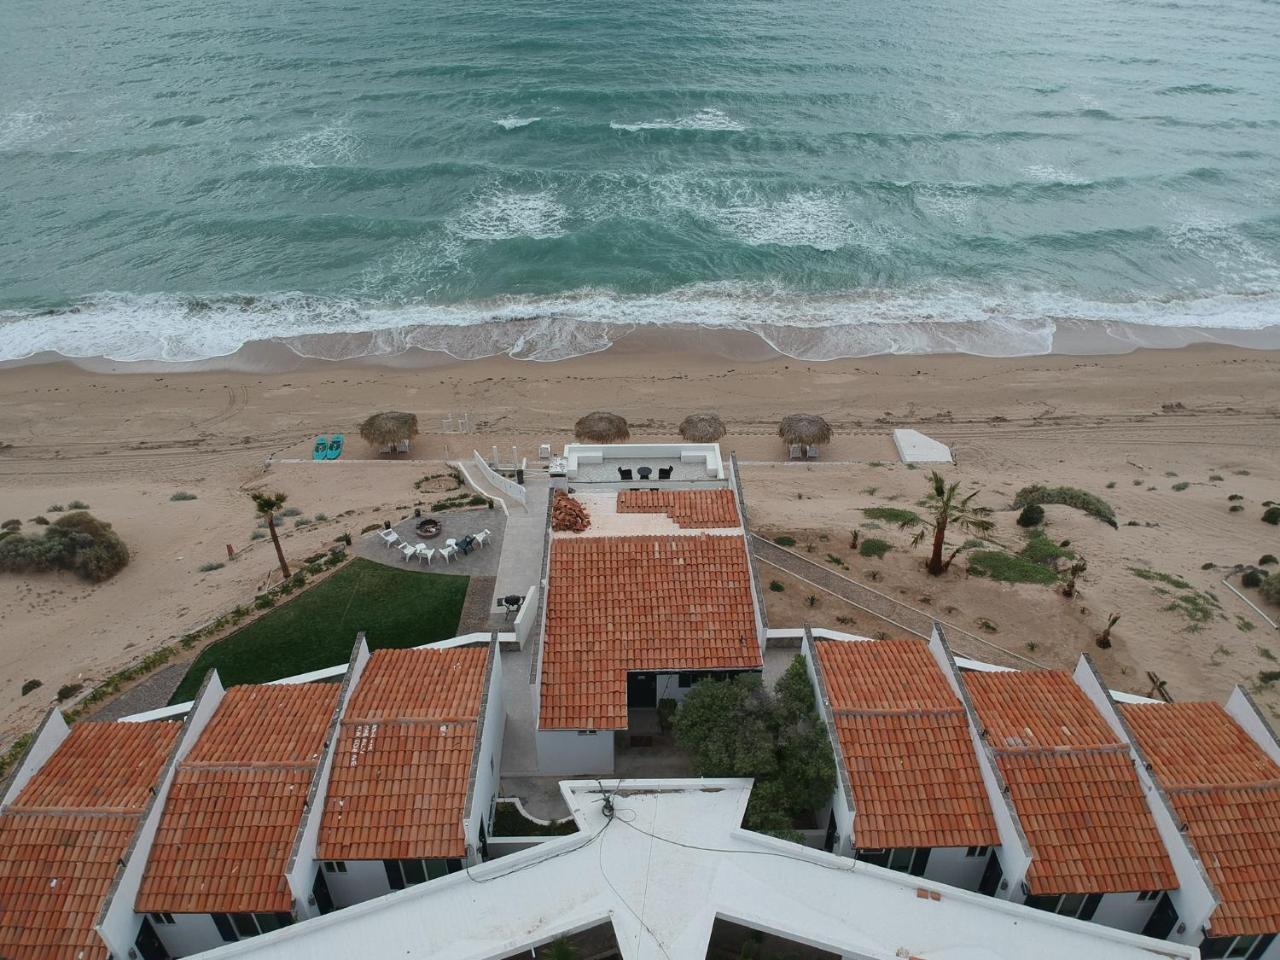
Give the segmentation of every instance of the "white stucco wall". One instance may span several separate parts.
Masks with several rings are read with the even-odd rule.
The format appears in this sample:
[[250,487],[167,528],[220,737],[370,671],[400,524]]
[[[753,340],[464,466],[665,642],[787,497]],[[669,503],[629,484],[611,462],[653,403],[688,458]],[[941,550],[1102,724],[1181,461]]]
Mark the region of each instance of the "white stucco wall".
[[935,625],[928,647],[949,683],[960,698],[966,710],[970,734],[1000,841],[996,853],[1002,866],[1003,878],[994,896],[1019,902],[1024,899],[1021,887],[1031,860],[1029,848],[1014,809],[1002,790],[1003,780],[996,766],[994,753],[979,733],[974,709],[945,639]]
[[153,928],[169,953],[178,958],[220,947],[225,943],[209,914],[172,914],[175,924],[152,924]]
[[1092,919],[1093,921],[1113,928],[1130,932],[1141,932],[1151,915],[1158,901],[1139,902],[1137,892],[1104,894]]
[[[807,673],[815,699],[815,706],[828,732],[837,769],[837,783],[828,807],[835,816],[837,835],[832,852],[841,855],[851,856],[853,851],[852,840],[855,815],[850,794],[847,790],[847,770],[832,725],[830,704],[824,695],[822,686],[819,682],[811,632],[807,628],[800,647]],[[825,830],[828,822],[820,821],[819,826]]]
[[965,856],[967,848],[937,847],[931,849],[927,866],[924,874],[925,878],[976,892],[990,855],[970,857]]
[[69,728],[59,709],[55,708],[48,713],[11,778],[0,807],[6,806],[14,800],[30,780],[69,735]]
[[221,702],[225,692],[216,670],[211,670],[207,675],[185,720],[183,729],[161,778],[159,785],[142,817],[139,828],[124,859],[124,867],[115,881],[95,926],[114,957],[127,957],[141,928],[142,915],[135,913],[135,904],[154,839],[177,767],[194,746]]
[[1242,688],[1237,685],[1225,705],[1225,709],[1273,761],[1280,764],[1280,746],[1275,733],[1267,724],[1255,706]]
[[[347,872],[331,872],[325,871],[324,876],[336,908],[341,908],[385,895],[390,892],[385,869],[381,860],[366,861],[358,860],[343,861]],[[323,870],[323,862],[318,867]]]
[[490,815],[498,789],[506,715],[503,699],[502,661],[496,643],[490,647],[486,701],[480,731],[480,745],[465,833],[469,851],[467,862],[479,862],[479,827],[484,823],[486,836],[491,835]]
[[[1163,791],[1149,769],[1149,764],[1107,690],[1086,656],[1081,656],[1073,676],[1075,681],[1119,738],[1129,744],[1135,772],[1178,881],[1177,889],[1169,891],[1170,900],[1181,921],[1169,934],[1169,939],[1180,943],[1199,944],[1201,927],[1207,923],[1218,902],[1218,897],[1194,850],[1179,827],[1179,821]],[[1154,903],[1136,904],[1147,909],[1141,923],[1135,928],[1123,903],[1105,905],[1117,919],[1113,922],[1095,916],[1095,921],[1126,930],[1140,930],[1154,908]],[[1103,899],[1124,898],[1130,894],[1116,894]],[[1103,904],[1097,913],[1103,914]]]
[[536,736],[539,773],[548,776],[580,775],[589,776],[612,774],[614,762],[614,733],[610,730],[602,730],[589,733],[555,730],[548,731],[538,730]]

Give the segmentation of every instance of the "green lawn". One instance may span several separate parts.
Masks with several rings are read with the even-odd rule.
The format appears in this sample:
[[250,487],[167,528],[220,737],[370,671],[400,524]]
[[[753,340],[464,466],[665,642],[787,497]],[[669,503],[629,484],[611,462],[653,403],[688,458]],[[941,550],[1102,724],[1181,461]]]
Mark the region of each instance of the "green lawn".
[[170,700],[171,704],[192,700],[209,668],[217,667],[224,686],[269,681],[347,662],[358,631],[364,631],[371,648],[415,646],[455,636],[468,586],[468,577],[408,571],[355,558],[327,579],[309,588],[240,630],[203,650]]

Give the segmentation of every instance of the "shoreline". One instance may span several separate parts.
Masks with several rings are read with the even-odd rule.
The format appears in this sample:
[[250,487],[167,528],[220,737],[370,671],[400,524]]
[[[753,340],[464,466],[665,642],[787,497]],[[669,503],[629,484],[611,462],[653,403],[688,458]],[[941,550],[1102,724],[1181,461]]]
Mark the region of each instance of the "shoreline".
[[[871,350],[830,354],[832,328],[775,327],[749,330],[720,326],[675,323],[663,326],[577,323],[574,328],[582,350],[554,356],[531,355],[519,349],[533,321],[511,321],[464,327],[421,327],[367,334],[331,334],[250,341],[231,354],[195,360],[120,360],[97,356],[69,356],[47,351],[18,359],[0,361],[0,371],[65,363],[96,374],[219,372],[267,374],[339,369],[343,366],[405,370],[428,369],[487,360],[512,360],[533,366],[555,365],[605,354],[616,356],[669,352],[700,359],[752,363],[782,360],[810,363],[891,359],[937,359],[950,356],[992,360],[1011,360],[1041,357],[1104,357],[1151,350],[1178,350],[1195,346],[1218,346],[1255,351],[1280,350],[1280,324],[1260,329],[1241,329],[1113,323],[1060,319],[1054,323],[1049,349],[1023,352],[993,352],[965,348],[980,344],[980,338],[967,340],[962,334],[974,332],[972,323],[923,324],[952,344],[952,349]],[[477,349],[469,342],[486,330],[496,344],[505,336],[509,346]],[[442,341],[435,349],[413,345],[414,334]],[[389,344],[382,333],[395,335]]]

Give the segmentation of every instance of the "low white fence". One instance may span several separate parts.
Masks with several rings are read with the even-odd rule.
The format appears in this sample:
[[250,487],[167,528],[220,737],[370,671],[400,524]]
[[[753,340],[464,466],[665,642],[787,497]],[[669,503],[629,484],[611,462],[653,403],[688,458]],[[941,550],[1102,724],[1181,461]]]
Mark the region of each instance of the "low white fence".
[[531,586],[525,596],[524,601],[514,621],[514,631],[519,648],[522,649],[537,620],[537,606],[540,587],[536,584]]
[[523,487],[511,480],[496,473],[478,451],[473,451],[473,460],[486,482],[505,495],[510,497],[522,505],[526,504],[526,492]]

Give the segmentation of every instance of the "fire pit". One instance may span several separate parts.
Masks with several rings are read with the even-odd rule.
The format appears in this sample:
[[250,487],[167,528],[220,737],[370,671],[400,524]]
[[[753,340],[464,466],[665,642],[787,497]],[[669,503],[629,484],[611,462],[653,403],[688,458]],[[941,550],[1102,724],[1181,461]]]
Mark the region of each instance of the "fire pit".
[[431,539],[439,536],[442,531],[442,525],[439,520],[432,518],[423,518],[417,525],[416,529],[419,536],[424,539]]

